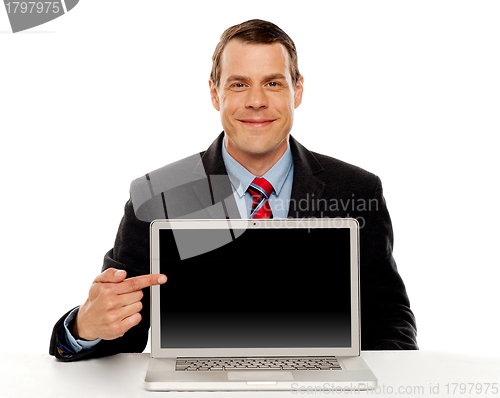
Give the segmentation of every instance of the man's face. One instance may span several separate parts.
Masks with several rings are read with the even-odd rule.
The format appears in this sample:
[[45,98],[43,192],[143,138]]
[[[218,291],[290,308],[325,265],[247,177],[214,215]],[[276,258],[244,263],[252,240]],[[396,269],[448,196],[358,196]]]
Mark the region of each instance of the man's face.
[[211,97],[214,108],[221,112],[221,120],[226,136],[226,146],[230,154],[244,166],[249,162],[265,158],[273,164],[279,159],[286,149],[289,135],[293,122],[294,110],[301,103],[302,93],[302,77],[294,89],[292,82],[289,55],[285,47],[281,43],[265,44],[244,43],[239,40],[231,40],[224,49],[221,60],[221,77],[218,89],[210,82]]

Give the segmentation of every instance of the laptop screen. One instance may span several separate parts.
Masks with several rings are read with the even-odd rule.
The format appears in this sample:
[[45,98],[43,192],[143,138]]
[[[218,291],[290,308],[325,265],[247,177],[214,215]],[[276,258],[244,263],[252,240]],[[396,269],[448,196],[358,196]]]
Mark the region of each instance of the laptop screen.
[[159,234],[160,272],[168,276],[168,282],[160,287],[160,348],[184,348],[351,347],[351,333],[350,228],[326,228],[260,229],[160,229]]

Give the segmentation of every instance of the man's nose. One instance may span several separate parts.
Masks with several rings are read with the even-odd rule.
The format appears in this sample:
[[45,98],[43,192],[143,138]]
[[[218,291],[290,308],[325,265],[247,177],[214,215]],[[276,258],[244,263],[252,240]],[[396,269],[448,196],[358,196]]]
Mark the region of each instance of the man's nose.
[[249,108],[258,109],[268,108],[268,99],[266,93],[262,87],[258,87],[252,86],[248,91],[245,107]]

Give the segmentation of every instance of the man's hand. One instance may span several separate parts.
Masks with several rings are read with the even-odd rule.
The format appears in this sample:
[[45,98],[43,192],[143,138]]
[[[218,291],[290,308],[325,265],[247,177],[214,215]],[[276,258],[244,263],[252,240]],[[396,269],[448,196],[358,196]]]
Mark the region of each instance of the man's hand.
[[89,290],[89,296],[85,303],[80,307],[71,332],[75,338],[90,340],[101,338],[105,340],[112,340],[122,336],[131,328],[139,323],[142,318],[139,312],[142,308],[141,300],[143,296],[142,288],[165,283],[167,279],[165,275],[157,274],[147,275],[126,279],[126,271],[110,268],[97,276]]

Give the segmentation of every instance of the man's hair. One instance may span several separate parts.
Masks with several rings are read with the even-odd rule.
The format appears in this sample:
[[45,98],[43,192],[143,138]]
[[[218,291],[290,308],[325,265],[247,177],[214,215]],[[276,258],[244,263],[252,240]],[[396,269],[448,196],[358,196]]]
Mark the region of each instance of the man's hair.
[[257,19],[253,19],[231,27],[226,30],[221,36],[212,58],[212,70],[210,76],[211,81],[218,87],[220,83],[221,69],[221,59],[223,51],[228,42],[233,39],[238,39],[245,43],[265,44],[280,43],[284,45],[288,52],[290,57],[292,83],[295,88],[301,76],[298,67],[298,60],[296,48],[294,42],[286,33],[273,23]]

